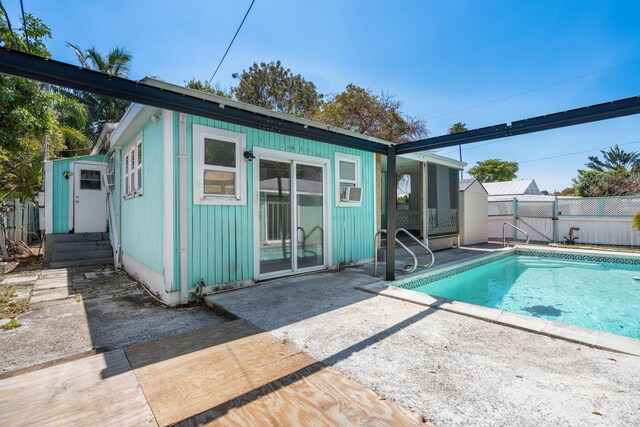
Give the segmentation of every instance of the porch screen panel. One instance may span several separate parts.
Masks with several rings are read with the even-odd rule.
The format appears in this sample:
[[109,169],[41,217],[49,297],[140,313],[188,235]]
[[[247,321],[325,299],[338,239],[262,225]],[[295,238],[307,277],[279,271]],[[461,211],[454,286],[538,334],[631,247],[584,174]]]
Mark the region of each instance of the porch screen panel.
[[431,237],[442,235],[458,234],[458,198],[459,172],[455,169],[440,165],[430,163],[427,170],[428,186],[427,208],[428,214],[428,235]]

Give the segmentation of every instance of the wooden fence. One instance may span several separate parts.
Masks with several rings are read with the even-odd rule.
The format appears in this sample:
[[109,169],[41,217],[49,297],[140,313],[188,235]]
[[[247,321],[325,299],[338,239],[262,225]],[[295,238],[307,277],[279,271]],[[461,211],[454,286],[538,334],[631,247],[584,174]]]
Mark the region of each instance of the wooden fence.
[[4,223],[5,237],[10,240],[16,242],[21,241],[28,244],[38,241],[40,237],[40,231],[39,210],[38,205],[32,202],[22,202],[18,199],[4,203]]

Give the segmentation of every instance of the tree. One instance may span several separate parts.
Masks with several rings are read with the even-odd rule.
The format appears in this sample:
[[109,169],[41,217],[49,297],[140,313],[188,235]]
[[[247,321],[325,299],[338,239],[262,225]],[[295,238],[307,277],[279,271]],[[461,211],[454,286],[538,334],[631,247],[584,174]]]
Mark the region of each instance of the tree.
[[456,122],[458,123],[455,123],[449,128],[447,133],[450,135],[468,131],[467,127],[466,129],[466,124],[461,122]]
[[[128,106],[131,102],[111,97],[93,94],[88,92],[72,91],[67,93],[75,97],[86,106],[88,113],[88,133],[94,141],[99,135],[104,124],[108,122],[118,122]],[[86,68],[120,77],[128,78],[130,74],[130,69],[133,56],[123,48],[117,47],[108,52],[106,56],[102,55],[94,46],[84,51],[77,45],[67,42],[67,46],[74,50],[81,65]]]
[[558,196],[574,196],[575,194],[575,189],[572,185],[571,187],[568,187],[560,191],[554,191],[553,195]]
[[226,90],[222,88],[219,84],[212,86],[209,82],[196,80],[197,79],[193,78],[189,81],[184,83],[187,88],[193,89],[212,94],[218,96],[229,98],[233,98],[232,90]]
[[323,96],[317,92],[315,84],[306,80],[299,74],[293,74],[290,69],[285,69],[279,61],[267,63],[253,63],[249,69],[232,75],[233,79],[238,79],[238,86],[233,89],[233,94],[239,101],[280,112],[309,118],[318,110]]
[[496,159],[490,159],[475,163],[477,164],[467,172],[481,182],[492,182],[509,181],[514,179],[518,176],[516,174],[519,169],[519,166],[517,162],[513,162]]
[[350,83],[343,92],[329,98],[314,117],[317,121],[359,133],[368,135],[391,142],[402,143],[422,138],[427,135],[426,124],[424,120],[404,115],[401,110],[402,103],[384,91],[381,95],[376,95],[369,89],[365,89]]
[[[87,141],[74,125],[83,118],[83,107],[71,100],[63,103],[59,94],[52,91],[48,86],[25,79],[0,75],[0,198],[12,190],[15,197],[31,198],[35,190],[40,186],[44,143],[46,137],[50,152],[58,152],[63,149],[82,146]],[[46,58],[51,57],[44,41],[52,36],[50,29],[39,19],[28,13],[18,29],[10,30],[5,17],[0,15],[0,44],[13,49],[27,51]],[[24,32],[25,25],[29,35],[28,45]]]
[[634,151],[626,152],[615,145],[614,147],[605,152],[606,151],[601,150],[604,160],[600,160],[599,156],[590,156],[587,158],[591,161],[585,165],[592,170],[600,172],[620,170],[634,171],[638,167],[638,163],[640,160],[640,154]]
[[[449,128],[447,134],[451,135],[468,131],[467,127],[466,129],[466,124],[461,122],[456,122],[458,123],[455,123]],[[459,159],[461,163],[462,161],[462,151],[461,144],[458,145],[459,151]],[[463,170],[460,170],[460,178],[462,179],[464,175],[463,174]]]
[[598,170],[579,171],[578,177],[573,179],[575,186],[575,191],[578,196],[586,197],[621,196],[632,195],[636,195],[640,193],[640,177],[624,169],[610,171],[596,171]]

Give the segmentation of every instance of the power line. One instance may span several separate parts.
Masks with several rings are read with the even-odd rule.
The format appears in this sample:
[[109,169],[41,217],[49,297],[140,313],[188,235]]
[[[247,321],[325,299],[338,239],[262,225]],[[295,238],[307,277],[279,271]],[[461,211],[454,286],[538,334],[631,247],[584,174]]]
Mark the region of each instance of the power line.
[[23,3],[23,0],[20,0],[20,4],[22,16],[23,25],[23,29],[26,42],[29,53],[31,53],[31,47],[27,30],[27,25],[26,20]]
[[233,37],[226,50],[224,54],[208,83],[209,85],[217,73],[219,69],[227,55],[238,34],[244,23],[252,7],[256,0],[252,0],[252,1],[243,18]]
[[[553,159],[562,157],[566,157],[571,156],[577,154],[582,154],[594,151],[606,149],[611,147],[611,145],[601,147],[569,153],[541,158],[523,161],[517,163],[521,164],[534,162]],[[620,144],[613,144],[619,146],[625,146],[640,143],[640,139]]]
[[607,71],[626,65],[634,61],[633,59],[632,61],[628,61],[604,68],[570,78],[545,85],[520,92],[471,106],[456,110],[432,116],[425,118],[428,120],[445,116],[469,110],[499,102],[519,96],[562,84]]
[[0,2],[0,8],[2,11],[5,17],[10,32],[11,32],[15,45],[15,49],[19,49],[19,44],[16,36],[12,28],[9,16],[1,1]]

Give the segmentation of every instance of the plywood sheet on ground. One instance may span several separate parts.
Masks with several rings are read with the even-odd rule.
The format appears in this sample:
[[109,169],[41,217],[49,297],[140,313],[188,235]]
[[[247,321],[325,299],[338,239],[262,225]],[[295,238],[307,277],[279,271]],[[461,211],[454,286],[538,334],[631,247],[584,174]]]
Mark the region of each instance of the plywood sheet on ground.
[[58,426],[81,425],[157,425],[135,376],[122,350],[116,350],[9,378],[0,381],[0,425],[7,426],[36,425]]
[[131,347],[125,350],[150,406],[159,424],[168,425],[185,420],[185,425],[196,425],[207,422],[235,425],[305,425],[349,424],[412,425],[417,424],[417,418],[387,401],[381,400],[372,392],[350,381],[289,344],[263,332],[247,321],[237,320],[162,340]]
[[321,364],[317,363],[230,401],[178,424],[182,427],[209,426],[245,426],[249,425],[274,426],[406,426],[422,425],[415,416],[389,401],[383,400],[370,390],[363,387],[339,373]]

